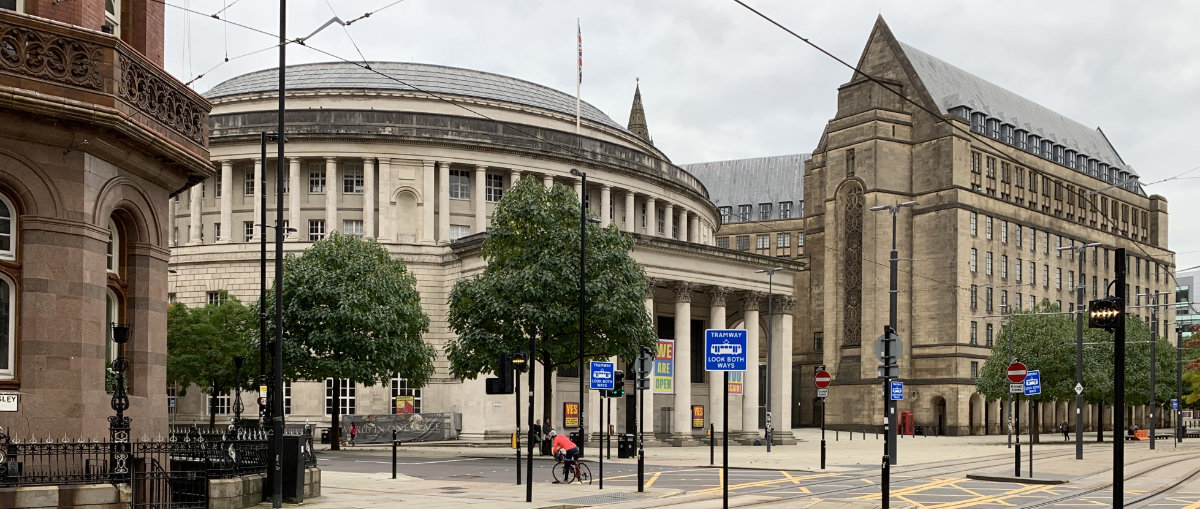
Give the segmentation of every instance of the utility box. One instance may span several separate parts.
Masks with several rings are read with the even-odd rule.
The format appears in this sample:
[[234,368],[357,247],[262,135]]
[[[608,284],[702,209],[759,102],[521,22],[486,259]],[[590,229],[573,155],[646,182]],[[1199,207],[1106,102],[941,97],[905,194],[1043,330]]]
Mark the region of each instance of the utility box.
[[304,498],[305,459],[303,453],[304,436],[294,435],[284,435],[283,440],[283,448],[281,452],[283,483],[283,498],[290,503],[298,503],[303,502]]

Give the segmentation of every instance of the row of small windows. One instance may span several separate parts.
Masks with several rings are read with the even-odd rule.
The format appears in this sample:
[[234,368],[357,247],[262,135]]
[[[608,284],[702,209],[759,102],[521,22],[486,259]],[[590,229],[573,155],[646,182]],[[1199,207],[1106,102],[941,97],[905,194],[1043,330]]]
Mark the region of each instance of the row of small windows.
[[966,105],[950,109],[951,113],[970,122],[971,130],[1019,149],[1126,190],[1145,196],[1137,176],[1127,171],[1114,167],[1050,140],[990,117],[982,112],[973,112]]
[[[801,249],[804,245],[804,232],[782,232],[775,234],[775,256],[792,256],[791,250],[794,238],[796,247]],[[761,254],[770,255],[772,249],[771,234],[754,234],[755,250]],[[734,249],[747,252],[751,249],[750,244],[752,235],[737,235],[732,237],[735,243]],[[716,244],[718,248],[730,249],[730,236],[723,236],[716,239]]]
[[[984,215],[981,220],[977,212],[971,211],[969,215],[969,229],[971,237],[978,237],[980,233],[980,223],[983,222],[983,235],[986,240],[995,240],[996,223],[999,223],[999,241],[1003,244],[1010,244],[1010,236],[1016,248],[1021,249],[1026,241],[1025,231],[1029,231],[1027,242],[1032,253],[1037,253],[1040,233],[1042,254],[1049,255],[1051,247],[1049,232],[1043,231],[1039,232],[1036,228],[1029,227]],[[1166,268],[1160,263],[1132,255],[1127,255],[1127,267],[1129,276],[1137,278],[1144,277],[1149,279],[1153,271],[1154,282],[1158,282]],[[1061,235],[1055,235],[1055,255],[1061,259],[1065,250],[1070,261],[1074,262],[1077,250],[1075,239],[1065,238]],[[1098,267],[1101,259],[1103,259],[1105,271],[1109,268],[1110,250],[1094,245],[1091,249],[1092,265]],[[974,259],[975,249],[972,248],[971,271],[976,273]],[[986,274],[991,275],[990,263]],[[986,254],[990,261],[991,251]]]
[[[1041,188],[1040,208],[1042,212],[1097,227],[1104,231],[1146,241],[1149,233],[1149,212],[1103,195],[1100,191],[1092,191],[1084,187],[1065,183],[1030,170],[1026,179],[1026,169],[1006,162],[999,162],[999,198],[1037,210],[1039,206],[1039,183]],[[971,190],[996,197],[997,158],[973,150],[970,157]],[[986,171],[986,179],[982,178]]]
[[[342,195],[364,194],[364,171],[362,163],[342,163],[341,173]],[[454,199],[471,199],[471,172],[466,170],[449,170],[449,183],[450,197]],[[323,163],[315,161],[307,165],[308,194],[326,194],[327,186],[326,169]],[[504,192],[504,175],[496,173],[485,173],[485,199],[489,202],[499,202]],[[256,178],[253,169],[246,169],[243,178],[243,195],[248,196],[255,195]],[[214,180],[215,198],[222,198],[222,178],[219,174]],[[290,193],[288,169],[285,169],[285,176],[281,183],[284,195]],[[207,195],[207,184],[202,182],[200,189],[202,199]]]
[[[776,219],[789,219],[795,217],[803,217],[803,201],[796,202],[786,201],[777,203],[777,210],[774,203],[759,203],[757,216],[754,212],[754,206],[750,204],[738,205],[737,212],[735,216],[732,206],[722,206],[718,208],[723,224],[754,221],[764,221]],[[797,210],[793,211],[793,203],[798,203]]]
[[[422,404],[421,389],[412,387],[406,378],[392,377],[391,382],[390,409],[394,414],[398,409],[396,402],[398,397],[411,397],[413,404],[413,413],[420,413]],[[339,392],[341,397],[340,405],[341,415],[353,415],[357,413],[357,393],[355,383],[350,379],[342,379]],[[214,394],[210,392],[209,399],[204,410],[206,414],[211,411],[216,415],[227,415],[231,413],[231,397],[229,391],[222,391]],[[330,417],[333,412],[334,378],[325,378],[324,416]],[[287,416],[292,414],[292,385],[291,381],[284,381],[284,412]],[[175,397],[174,388],[168,388],[168,397]]]

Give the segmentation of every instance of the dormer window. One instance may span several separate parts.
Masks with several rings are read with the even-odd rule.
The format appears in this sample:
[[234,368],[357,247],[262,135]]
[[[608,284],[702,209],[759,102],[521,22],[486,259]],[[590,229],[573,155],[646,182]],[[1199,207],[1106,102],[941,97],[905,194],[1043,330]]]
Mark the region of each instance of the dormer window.
[[963,106],[958,106],[950,110],[950,113],[965,120],[969,120],[970,116],[970,108]]
[[1064,152],[1064,147],[1055,143],[1053,146],[1054,160],[1057,163],[1061,165],[1065,165]]
[[1016,129],[1016,139],[1017,147],[1021,150],[1028,150],[1027,139],[1028,135],[1027,131],[1020,129]]
[[1073,169],[1077,168],[1076,162],[1075,151],[1068,148],[1065,152],[1065,162],[1067,167]]
[[1003,142],[1009,145],[1014,145],[1014,127],[1011,125],[1005,124],[1001,126],[1002,140]]
[[1038,135],[1030,134],[1028,137],[1028,143],[1029,151],[1034,155],[1041,156],[1041,147],[1040,138]]
[[983,133],[984,129],[985,115],[982,113],[977,112],[972,114],[971,123],[971,130],[974,132]]
[[1000,124],[999,120],[995,119],[988,119],[987,124],[988,128],[987,135],[995,139],[1000,139]]

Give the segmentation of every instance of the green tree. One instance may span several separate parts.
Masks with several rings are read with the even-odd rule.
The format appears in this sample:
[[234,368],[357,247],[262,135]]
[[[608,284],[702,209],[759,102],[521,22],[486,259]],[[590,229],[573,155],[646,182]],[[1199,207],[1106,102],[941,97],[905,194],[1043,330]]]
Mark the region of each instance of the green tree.
[[[180,388],[181,394],[185,394],[188,387],[195,385],[210,396],[231,390],[242,390],[252,386],[253,366],[257,363],[258,351],[256,344],[257,320],[253,311],[245,306],[235,297],[222,290],[219,297],[219,303],[191,309],[180,303],[171,304],[168,309],[168,339],[167,382]],[[247,361],[238,378],[234,365],[234,356],[243,356]],[[210,428],[215,425],[216,398],[210,397]]]
[[579,314],[580,202],[572,191],[559,184],[548,190],[534,179],[524,179],[499,202],[480,253],[488,263],[481,274],[456,281],[449,298],[449,325],[458,335],[445,346],[452,374],[463,380],[496,371],[500,353],[528,352],[531,337],[534,342],[534,357],[544,365],[543,377],[545,392],[543,415],[551,415],[553,400],[551,373],[558,369],[616,355],[624,359],[635,358],[641,346],[653,347],[655,335],[644,302],[647,284],[643,270],[630,255],[634,239],[611,226],[605,229],[588,222],[586,274],[586,321],[583,360],[578,355]]
[[[422,310],[415,279],[407,270],[403,261],[393,257],[377,242],[335,232],[327,238],[317,242],[300,256],[289,255],[284,264],[282,302],[284,350],[284,378],[290,380],[313,380],[334,379],[332,423],[332,449],[339,449],[340,383],[344,379],[370,386],[388,383],[393,376],[405,377],[414,388],[425,385],[433,374],[436,350],[422,339],[429,326],[429,318]],[[267,303],[274,302],[274,287],[268,296]]]

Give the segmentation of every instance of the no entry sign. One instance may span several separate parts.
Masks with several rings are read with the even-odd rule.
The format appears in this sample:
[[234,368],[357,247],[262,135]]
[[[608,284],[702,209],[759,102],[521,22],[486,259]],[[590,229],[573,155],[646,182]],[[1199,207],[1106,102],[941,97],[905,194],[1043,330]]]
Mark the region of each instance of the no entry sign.
[[815,383],[818,388],[823,389],[827,388],[830,384],[831,380],[830,374],[826,371],[822,370],[823,371],[818,371],[815,375]]
[[1008,366],[1007,375],[1010,382],[1015,384],[1023,382],[1027,374],[1026,366],[1022,363],[1018,362],[1014,362]]

